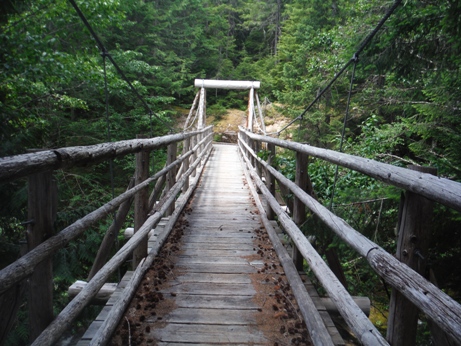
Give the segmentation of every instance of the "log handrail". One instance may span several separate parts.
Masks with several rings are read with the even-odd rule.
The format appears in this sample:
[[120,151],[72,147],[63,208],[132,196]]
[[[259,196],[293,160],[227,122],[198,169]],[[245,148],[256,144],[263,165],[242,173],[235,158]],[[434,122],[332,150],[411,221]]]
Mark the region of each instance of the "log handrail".
[[362,173],[383,182],[421,195],[461,212],[461,184],[457,182],[444,178],[395,166],[370,159],[360,157],[299,143],[286,141],[275,138],[254,134],[241,128],[244,133],[252,139],[261,142],[271,143],[277,146],[306,154]]
[[51,324],[34,340],[32,345],[53,344],[71,324],[83,308],[90,303],[101,287],[109,277],[126,259],[136,247],[142,246],[142,241],[146,236],[151,227],[155,226],[164,215],[166,210],[173,204],[182,189],[186,195],[191,194],[191,189],[185,190],[184,186],[188,184],[189,176],[194,175],[197,169],[203,170],[204,165],[199,166],[210,153],[213,134],[211,125],[200,130],[150,139],[141,139],[109,143],[83,147],[71,147],[0,158],[0,182],[7,182],[41,172],[82,165],[91,165],[110,159],[144,151],[151,151],[183,140],[189,143],[192,138],[194,145],[187,145],[182,154],[172,162],[155,174],[96,209],[41,243],[23,256],[0,271],[0,295],[32,274],[39,263],[50,257],[58,250],[80,235],[91,226],[105,218],[123,203],[131,199],[151,183],[162,180],[170,171],[175,170],[181,165],[187,167],[174,186],[164,193],[160,201],[152,210],[150,216],[141,228],[95,275],[88,283],[83,291],[68,304]]
[[212,142],[208,142],[208,144],[191,166],[165,196],[160,207],[156,207],[145,222],[140,228],[120,250],[101,269],[87,284],[82,290],[61,312],[55,319],[32,344],[32,346],[47,345],[54,344],[64,332],[71,326],[72,322],[97,293],[110,276],[126,259],[149,232],[160,220],[169,207],[175,200],[177,195],[181,190],[186,180],[192,172],[198,166],[209,151]]
[[[385,281],[398,290],[426,314],[447,333],[461,343],[461,305],[413,270],[351,227],[344,220],[332,213],[294,183],[268,164],[259,158],[250,146],[239,136],[239,144],[243,147],[242,152],[255,160],[280,182],[284,185],[344,241],[367,260],[371,266]],[[315,148],[305,145],[253,134],[241,128],[240,135],[250,138],[255,141],[270,143],[289,149],[304,153],[356,170],[393,185],[424,195],[454,208],[461,208],[461,199],[456,200],[453,196],[461,195],[461,184],[447,180],[366,159],[361,158],[328,150]],[[297,227],[292,227],[286,214],[282,213],[276,205],[271,204],[283,225],[288,227],[293,240],[314,271],[317,264],[312,258],[310,245]],[[342,292],[329,291],[328,283],[317,276],[336,303],[340,312],[353,330],[355,322],[348,322],[349,318],[347,311],[341,311],[339,303],[344,305]],[[430,183],[435,180],[438,187],[446,182],[451,190],[451,198],[434,197],[431,193],[440,196],[441,192],[435,187],[429,187]],[[263,184],[260,188],[266,197],[270,195]],[[442,187],[441,191],[446,191],[446,187]],[[300,232],[291,230],[296,229]]]
[[95,164],[113,158],[121,157],[130,154],[145,150],[149,151],[163,147],[169,144],[183,140],[208,131],[212,127],[210,126],[200,130],[146,139],[137,139],[106,143],[88,146],[78,146],[61,148],[0,158],[0,183],[17,179],[31,174],[49,170],[63,169],[82,165]]
[[204,139],[197,144],[194,148],[154,175],[142,183],[123,193],[107,203],[70,225],[54,236],[48,239],[20,258],[0,271],[0,294],[32,273],[36,265],[51,255],[81,234],[89,227],[95,223],[101,220],[115,210],[119,205],[133,196],[144,187],[161,177],[180,164],[194,154],[201,145],[212,138],[212,134],[210,132]]

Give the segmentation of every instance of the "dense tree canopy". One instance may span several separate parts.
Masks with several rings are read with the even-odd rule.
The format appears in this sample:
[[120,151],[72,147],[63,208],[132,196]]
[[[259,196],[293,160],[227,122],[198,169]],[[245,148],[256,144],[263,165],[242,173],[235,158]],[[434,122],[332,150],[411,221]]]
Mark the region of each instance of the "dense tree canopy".
[[[117,0],[75,0],[109,52],[155,115],[151,116],[126,82],[106,58],[106,69],[98,46],[68,0],[8,0],[0,3],[0,157],[22,153],[29,149],[93,144],[106,141],[132,138],[139,133],[165,134],[168,130],[166,123],[174,127],[175,107],[189,108],[195,92],[192,81],[196,78],[261,80],[261,95],[268,97],[285,117],[297,117],[351,57],[394,1],[362,0],[256,0],[149,0],[139,1]],[[402,166],[411,163],[436,167],[440,175],[461,182],[461,0],[409,0],[403,2],[359,57],[345,132],[344,151]],[[382,240],[391,248],[398,192],[380,185],[365,177],[340,170],[336,205],[370,199],[392,201],[382,218],[375,218],[382,204],[370,204],[370,214],[350,209],[344,211],[344,217],[364,233],[377,234],[378,225],[384,229]],[[352,69],[350,67],[303,118],[291,128],[293,139],[338,150],[341,135]],[[78,172],[58,172],[61,196],[59,223],[66,224],[108,197],[108,165],[99,165],[87,176]],[[0,185],[0,242],[7,245],[0,247],[0,257],[10,260],[17,255],[18,245],[23,236],[21,221],[25,219],[26,198],[24,181]],[[434,228],[436,251],[444,251],[444,260],[460,256],[459,215],[439,207],[440,223]],[[312,180],[320,200],[328,205],[335,169],[314,160],[310,167]],[[209,102],[219,102],[222,107],[246,107],[244,95],[227,91],[216,91],[220,98]],[[114,165],[117,172],[116,189],[124,189],[131,172],[132,162],[121,160]],[[83,260],[90,264],[90,251],[79,249],[62,254],[61,263]],[[279,167],[288,173],[293,167],[291,158],[280,158]],[[101,232],[96,229],[85,244],[98,241]],[[443,233],[459,242],[449,248]],[[107,101],[109,124],[106,117],[106,96],[104,69],[107,73]],[[68,277],[78,277],[81,273],[68,273]],[[451,284],[460,278],[446,278]],[[435,262],[444,262],[435,255]],[[60,270],[70,270],[64,264]]]

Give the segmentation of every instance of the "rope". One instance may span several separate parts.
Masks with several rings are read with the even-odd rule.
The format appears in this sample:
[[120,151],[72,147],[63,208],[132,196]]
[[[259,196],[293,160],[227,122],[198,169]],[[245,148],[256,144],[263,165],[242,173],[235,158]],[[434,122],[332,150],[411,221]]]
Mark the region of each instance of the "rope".
[[396,0],[373,30],[362,42],[352,57],[334,77],[328,84],[307,107],[300,115],[293,120],[281,130],[277,132],[277,136],[278,135],[289,127],[295,122],[303,119],[305,115],[312,107],[323,95],[331,86],[344,72],[350,65],[352,63],[356,64],[358,60],[360,53],[362,53],[364,49],[371,41],[376,34],[399,5],[401,4],[402,0]]
[[116,70],[129,86],[131,90],[141,102],[151,118],[153,114],[154,116],[173,133],[176,132],[156,114],[152,111],[150,107],[132,84],[118,65],[109,53],[100,39],[87,20],[83,13],[75,2],[74,0],[68,0],[72,5],[83,22],[95,40],[100,50],[112,63]]

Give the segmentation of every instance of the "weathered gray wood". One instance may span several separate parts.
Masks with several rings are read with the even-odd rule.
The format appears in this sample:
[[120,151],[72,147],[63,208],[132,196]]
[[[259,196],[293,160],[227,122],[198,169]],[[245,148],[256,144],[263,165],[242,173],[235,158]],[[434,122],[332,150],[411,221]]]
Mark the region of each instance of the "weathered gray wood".
[[[104,237],[99,249],[92,267],[88,276],[88,280],[92,279],[97,271],[99,271],[106,262],[113,245],[124,222],[127,216],[134,198],[130,198],[122,203],[119,207],[116,214],[114,220],[111,225],[108,229]],[[131,189],[135,184],[135,179],[131,178],[128,186],[127,191]]]
[[212,127],[208,127],[201,130],[147,139],[142,139],[130,140],[87,146],[69,147],[43,151],[39,152],[6,157],[0,159],[0,182],[17,179],[35,173],[42,172],[48,170],[65,169],[70,167],[97,163],[111,158],[120,157],[138,152],[142,150],[152,150],[163,147],[171,143],[180,141],[208,131]]
[[200,93],[200,91],[199,90],[196,94],[194,99],[190,110],[188,114],[188,116],[185,122],[183,130],[186,131],[186,128],[187,130],[189,126],[189,122],[192,116],[194,110],[195,110],[197,103],[199,99]]
[[33,345],[53,344],[59,337],[70,325],[84,307],[99,290],[111,274],[119,265],[125,261],[145,235],[159,222],[161,218],[182,188],[186,176],[191,174],[192,170],[196,168],[204,155],[208,154],[209,150],[204,150],[186,173],[169,192],[163,201],[158,205],[158,209],[149,217],[141,228],[95,276],[86,286],[78,296],[67,305],[48,327],[34,342]]
[[197,129],[200,129],[204,127],[205,122],[206,102],[206,90],[203,86],[200,90],[200,97],[198,109],[198,116]]
[[255,92],[255,95],[258,112],[260,118],[261,124],[261,129],[264,135],[266,135],[266,130],[265,123],[263,115],[261,108],[259,97],[257,92]]
[[178,343],[197,343],[202,344],[206,343],[221,344],[266,344],[270,341],[265,338],[263,333],[255,328],[251,328],[251,326],[242,326],[204,325],[178,324],[168,324],[163,328],[157,331],[155,335],[159,342]]
[[254,121],[254,89],[255,88],[251,87],[249,93],[248,108],[247,127],[251,132],[253,131]]
[[[104,304],[108,301],[110,297],[115,291],[117,287],[117,283],[105,283],[94,297],[92,300],[92,304]],[[68,295],[69,299],[72,299],[80,293],[87,284],[87,281],[78,280],[72,284],[68,289]]]
[[[31,251],[53,235],[54,233],[54,223],[56,216],[57,192],[57,186],[51,171],[47,171],[29,176],[28,185],[28,217],[29,221],[27,235],[28,250]],[[28,282],[29,339],[31,342],[50,324],[54,317],[53,308],[53,277],[52,258],[47,258],[36,266],[35,270]]]
[[332,230],[342,239],[360,254],[365,257],[374,270],[388,282],[392,286],[396,288],[425,313],[446,332],[457,341],[461,342],[461,330],[458,325],[461,325],[461,305],[426,280],[420,275],[399,262],[396,258],[386,252],[376,244],[371,241],[355,230],[343,220],[332,213],[313,198],[300,189],[292,182],[271,167],[262,162],[271,173],[275,176],[277,180],[281,181],[299,198]]
[[[251,179],[250,175],[245,170],[248,184],[260,213],[261,219],[263,223],[284,270],[293,292],[295,296],[314,345],[333,345],[331,337],[326,329],[318,312],[312,300],[306,291],[297,271],[295,264],[289,256],[279,239],[271,223],[267,217]],[[247,166],[247,168],[252,170],[253,179],[258,179],[263,184],[258,175],[256,170]],[[270,192],[264,184],[266,191]],[[271,195],[272,200],[276,199]],[[246,164],[249,165],[249,159]],[[278,210],[271,208],[276,212]]]
[[[266,181],[266,185],[273,196],[275,197],[275,180],[272,174],[270,174],[266,169],[265,173]],[[267,143],[267,148],[270,153],[267,164],[271,166],[275,159],[275,145],[271,143]],[[268,219],[270,220],[274,220],[275,216],[275,215],[273,211],[267,203],[266,204],[266,214]]]
[[[155,204],[159,198],[164,187],[164,185],[166,181],[166,175],[162,175],[156,182],[154,187],[149,197],[149,201],[148,208],[150,210],[152,210]],[[187,158],[184,160],[186,161],[189,159]]]
[[[389,345],[386,341],[354,302],[352,298],[316,251],[290,218],[285,213],[277,202],[272,196],[262,181],[260,180],[255,171],[251,166],[248,158],[244,156],[253,179],[264,195],[279,218],[279,220],[306,260],[313,271],[337,306],[342,316],[360,341],[365,345]],[[297,185],[290,181],[290,188],[302,200],[304,195],[309,196],[304,192]],[[275,177],[280,181],[289,180],[282,176],[278,178],[274,169],[270,168]],[[246,147],[251,153],[251,149],[242,141],[238,142]]]
[[[296,163],[295,184],[305,191],[307,190],[308,174],[308,155],[302,153],[296,152]],[[295,196],[293,202],[293,220],[298,227],[299,227],[305,222],[306,218],[306,208],[304,204]],[[292,255],[293,261],[297,270],[303,270],[303,265],[304,259],[299,251],[296,246],[294,246]]]
[[[175,161],[177,156],[177,143],[173,143],[168,146],[167,153],[167,165],[168,165]],[[166,191],[168,191],[175,185],[176,179],[176,173],[174,169],[167,174],[166,179],[166,188],[165,186]],[[174,202],[169,208],[167,211],[166,216],[167,216],[171,215],[174,211],[175,207]]]
[[246,81],[224,80],[214,80],[198,79],[194,79],[194,86],[197,88],[201,88],[224,89],[229,89],[242,90],[254,88],[255,90],[260,88],[260,81]]
[[229,309],[250,310],[255,311],[259,306],[255,304],[253,300],[253,296],[228,296],[224,295],[214,296],[208,295],[186,294],[178,294],[175,300],[176,305],[181,308],[197,308],[201,309],[205,308],[220,309]]
[[234,310],[232,309],[219,309],[221,310],[206,308],[195,309],[187,308],[181,308],[179,307],[173,311],[164,318],[165,322],[179,324],[184,323],[188,324],[217,325],[228,325],[232,326],[239,325],[250,325],[256,323],[255,312],[258,310],[247,310],[243,311],[239,309]]
[[[32,273],[36,265],[52,254],[82,233],[88,228],[108,215],[112,212],[122,203],[135,195],[138,191],[165,174],[178,165],[187,157],[183,156],[173,163],[158,172],[153,176],[107,203],[96,210],[88,214],[38,246],[33,250],[0,271],[0,294],[7,289]],[[209,140],[212,136],[208,136],[204,140]],[[191,151],[195,152],[197,146]],[[185,173],[184,177],[188,176]]]
[[238,264],[234,263],[215,263],[205,262],[195,263],[191,263],[187,261],[183,261],[182,263],[177,262],[176,264],[178,268],[184,269],[188,269],[192,272],[211,273],[257,273],[257,268],[248,263],[242,263]]
[[[186,140],[185,138],[183,145],[184,145],[183,149],[183,153],[187,153],[185,152],[189,151],[190,145],[190,140],[188,137]],[[181,167],[183,171],[187,171],[189,168],[189,159],[184,161],[182,167]],[[184,194],[188,189],[189,187],[189,178],[188,178],[185,183],[183,189]]]
[[394,166],[369,159],[359,157],[337,152],[331,150],[318,148],[304,144],[276,139],[266,136],[262,136],[248,132],[241,128],[244,133],[251,138],[264,142],[272,143],[281,147],[301,152],[362,173],[381,181],[421,195],[450,207],[461,212],[461,184],[451,180],[434,176],[430,174],[417,172],[407,169]]
[[[424,197],[411,192],[407,192],[402,197],[404,200],[399,222],[396,258],[420,274],[425,275],[426,261],[431,231],[433,208],[434,203],[430,200]],[[412,303],[406,299],[406,297],[393,287],[390,301],[387,334],[387,339],[393,346],[401,346],[415,344],[416,340],[418,317],[418,308]],[[421,168],[413,166],[415,170],[421,171]],[[433,174],[436,175],[436,169],[433,169]],[[430,173],[429,169],[425,172]]]
[[[148,186],[146,186],[138,192],[134,197],[134,234],[139,230],[146,220],[148,215]],[[135,184],[138,185],[145,181],[149,176],[149,151],[142,150],[135,154]],[[133,252],[132,269],[135,270],[143,258],[147,257],[147,250],[148,236],[147,233],[140,242]],[[174,169],[167,173],[167,176],[171,175],[175,171]],[[137,135],[137,138],[143,138],[143,135]],[[167,166],[173,162],[174,160],[167,162]],[[176,145],[176,143],[168,145],[168,146]]]

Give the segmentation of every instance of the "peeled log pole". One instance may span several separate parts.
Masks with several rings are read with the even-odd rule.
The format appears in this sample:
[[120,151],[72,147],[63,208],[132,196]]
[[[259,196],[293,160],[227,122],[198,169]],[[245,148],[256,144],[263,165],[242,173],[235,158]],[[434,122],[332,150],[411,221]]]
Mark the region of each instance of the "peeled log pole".
[[[427,253],[430,239],[433,210],[434,201],[408,191],[402,196],[403,200],[403,207],[400,216],[396,258],[423,276],[425,273]],[[416,343],[418,313],[418,308],[404,297],[399,291],[393,288],[389,308],[389,312],[387,334],[387,340],[394,346],[400,346],[411,345]],[[437,170],[423,167],[412,166],[410,169],[421,171],[424,169],[426,173],[432,173],[436,175]]]
[[185,159],[194,154],[198,147],[197,145],[186,155],[184,155],[169,166],[159,171],[155,175],[109,202],[70,225],[57,234],[41,244],[31,251],[0,271],[0,294],[22,279],[32,274],[36,265],[75,238],[96,222],[101,220],[112,212],[122,203],[135,195],[141,189],[165,174],[178,165]]
[[111,158],[120,157],[138,152],[142,150],[153,150],[167,145],[171,143],[183,140],[205,132],[208,128],[200,130],[186,133],[182,133],[147,139],[140,139],[130,140],[87,146],[68,147],[57,149],[0,158],[0,182],[14,180],[35,173],[51,170],[70,168],[71,167],[98,163]]
[[[261,162],[278,181],[284,184],[313,212],[334,232],[368,261],[371,266],[385,281],[398,290],[454,339],[461,343],[461,305],[410,268],[399,261],[376,244],[355,230],[342,219],[331,212],[277,171],[258,158]],[[250,132],[244,131],[250,136],[254,136]],[[251,155],[256,156],[252,151]]]
[[360,172],[383,182],[421,195],[450,207],[461,212],[461,184],[448,179],[436,177],[430,174],[418,172],[403,168],[398,167],[372,160],[342,153],[331,150],[318,148],[303,144],[276,139],[251,133],[240,128],[246,135],[253,139],[264,142],[271,143],[284,148],[305,153],[311,156],[322,159],[341,166]]
[[[379,332],[355,303],[350,295],[345,289],[321,257],[315,250],[293,221],[286,214],[253,169],[250,172],[253,179],[278,217],[278,219],[297,247],[331,298],[335,303],[344,319],[362,344],[367,345],[389,345]],[[252,150],[242,141],[238,141],[243,144],[246,149],[254,156]],[[292,183],[297,191],[301,191],[306,195],[296,184]],[[250,166],[249,159],[244,156],[248,166]],[[287,180],[282,174],[283,181]]]
[[[136,233],[144,223],[146,221],[149,210],[148,209],[148,197],[149,195],[148,186],[146,186],[136,194],[134,198],[134,233]],[[147,179],[149,175],[149,152],[143,150],[135,155],[135,160],[136,164],[135,171],[135,184],[138,185]],[[146,235],[133,252],[133,258],[132,267],[134,271],[143,258],[147,256],[148,236]],[[173,168],[167,175],[176,170]],[[172,163],[174,160],[167,163],[167,165]],[[139,139],[143,135],[138,135]]]
[[159,235],[155,246],[148,255],[145,261],[140,264],[134,274],[125,290],[126,290],[123,295],[114,305],[109,314],[94,336],[90,343],[90,346],[97,345],[106,345],[109,341],[127,307],[131,301],[145,273],[151,266],[172,229],[184,207],[198,184],[199,179],[195,179],[185,193],[182,204],[176,208],[174,212],[171,216],[165,230]]
[[[28,215],[29,221],[27,235],[28,248],[30,252],[44,241],[53,235],[54,231],[54,223],[56,216],[57,192],[57,186],[51,171],[31,175],[29,178],[28,191]],[[29,320],[29,340],[32,341],[50,324],[54,317],[53,308],[53,281],[52,258],[47,258],[38,264],[35,269],[33,274],[28,281],[28,298]]]
[[143,238],[159,221],[169,206],[176,198],[176,196],[180,191],[185,180],[185,176],[190,175],[193,168],[197,167],[203,156],[207,153],[205,149],[192,166],[170,191],[167,194],[160,208],[150,216],[144,224],[122,248],[111,259],[95,276],[76,297],[68,304],[48,327],[34,342],[31,346],[51,345],[55,343],[65,330],[69,328],[72,322],[97,293],[109,277],[126,259],[132,252]]
[[[104,237],[99,249],[92,267],[88,276],[88,280],[91,280],[94,276],[103,266],[106,262],[113,245],[124,222],[125,221],[131,206],[133,199],[134,198],[130,198],[122,203],[119,207],[117,211],[116,215],[111,225],[107,231]],[[128,186],[127,191],[131,189],[135,184],[135,179],[131,178]]]
[[253,88],[256,89],[260,88],[260,81],[245,81],[223,80],[213,80],[199,79],[195,79],[194,84],[195,87],[200,88],[224,89],[234,89],[245,90]]
[[254,170],[256,180],[257,172],[251,166],[247,160],[247,167],[244,171],[248,184],[258,208],[261,219],[284,270],[305,322],[310,334],[312,342],[316,345],[333,345],[332,339],[320,315],[306,289],[298,273],[292,260],[278,237],[265,212],[256,190],[251,181],[248,171]]

